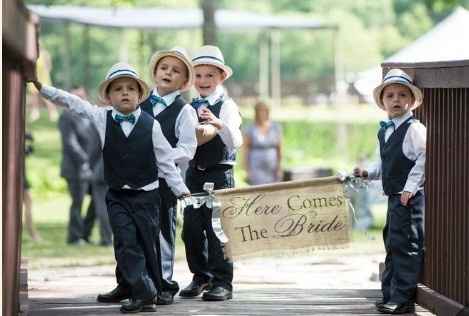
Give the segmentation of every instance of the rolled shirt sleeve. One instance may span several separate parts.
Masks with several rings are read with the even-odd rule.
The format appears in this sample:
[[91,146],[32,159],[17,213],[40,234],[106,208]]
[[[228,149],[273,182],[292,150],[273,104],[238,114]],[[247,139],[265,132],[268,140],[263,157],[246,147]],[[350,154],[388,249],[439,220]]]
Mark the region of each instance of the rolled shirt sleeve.
[[230,152],[236,150],[241,147],[243,142],[242,135],[240,128],[242,119],[241,118],[238,107],[232,99],[229,99],[224,102],[220,111],[220,119],[223,123],[223,127],[217,132],[225,145]]
[[193,159],[197,148],[197,143],[196,134],[195,130],[198,124],[197,114],[194,108],[190,105],[186,104],[183,108],[178,117],[176,121],[175,128],[175,133],[178,140],[176,146],[173,150],[173,156],[175,163],[179,164],[188,162]]
[[377,159],[373,162],[370,165],[367,169],[368,175],[368,179],[371,180],[377,180],[381,179],[382,173],[382,163],[379,148],[379,142],[378,142],[376,151],[377,153]]
[[403,191],[410,192],[414,194],[423,187],[425,179],[426,144],[426,129],[424,125],[419,122],[411,124],[404,139],[403,146],[403,153],[409,160],[415,161],[415,165],[410,171]]
[[153,139],[154,153],[156,158],[159,171],[163,173],[162,177],[163,176],[171,189],[176,196],[180,196],[183,194],[189,194],[189,190],[184,183],[183,180],[176,167],[174,161],[173,149],[166,139],[163,134],[159,123],[155,119],[153,127],[153,133],[152,137]]
[[98,131],[101,141],[101,145],[104,146],[104,141],[106,125],[106,111],[112,108],[110,107],[101,107],[92,104],[86,100],[82,99],[79,97],[68,92],[54,87],[48,86],[42,86],[40,93],[43,97],[60,106],[65,107],[78,114],[85,115],[89,117],[95,125]]

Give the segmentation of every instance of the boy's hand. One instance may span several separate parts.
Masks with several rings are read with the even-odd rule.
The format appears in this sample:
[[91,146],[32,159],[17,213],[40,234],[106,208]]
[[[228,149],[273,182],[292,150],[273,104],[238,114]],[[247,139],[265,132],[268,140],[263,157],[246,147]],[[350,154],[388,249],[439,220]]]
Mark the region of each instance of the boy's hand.
[[353,170],[353,174],[355,177],[359,177],[366,178],[368,177],[368,171],[359,167],[355,167]]
[[197,141],[199,146],[208,142],[214,138],[217,134],[217,130],[218,131],[216,127],[210,124],[203,124],[196,127],[196,135]]
[[200,111],[199,116],[205,123],[211,124],[217,128],[218,129],[222,129],[223,127],[223,122],[218,118],[207,108],[204,108]]
[[407,206],[409,200],[412,198],[413,194],[412,192],[405,191],[401,194],[400,201],[403,206]]
[[32,82],[35,86],[38,91],[40,91],[42,87],[42,85],[38,80],[36,67],[25,67],[26,71],[25,74],[25,78],[26,82]]
[[184,193],[178,196],[177,199],[183,199],[187,197],[189,197],[192,195],[188,192],[186,193]]

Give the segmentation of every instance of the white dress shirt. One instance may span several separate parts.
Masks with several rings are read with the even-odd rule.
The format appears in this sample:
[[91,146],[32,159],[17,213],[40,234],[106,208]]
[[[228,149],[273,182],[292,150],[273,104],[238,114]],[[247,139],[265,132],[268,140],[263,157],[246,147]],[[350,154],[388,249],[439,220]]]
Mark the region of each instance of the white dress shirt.
[[[403,154],[410,160],[414,161],[415,163],[414,167],[410,170],[406,183],[403,190],[414,194],[421,189],[422,191],[425,178],[426,142],[426,127],[418,121],[414,121],[409,127],[403,141],[402,148]],[[391,119],[395,126],[388,127],[385,132],[385,143],[395,130],[403,123],[413,115],[410,111],[403,115],[403,116]],[[381,160],[380,155],[378,159],[368,170],[368,178],[372,180],[375,179],[380,179],[382,175]]]
[[227,148],[228,151],[231,152],[236,151],[242,145],[243,141],[242,134],[240,128],[242,119],[241,118],[238,107],[234,100],[226,96],[224,89],[222,85],[218,85],[214,92],[208,96],[204,98],[209,104],[209,108],[215,104],[221,99],[225,99],[221,107],[220,112],[219,118],[222,122],[223,127],[217,132],[220,137]]
[[[195,130],[198,123],[197,113],[191,105],[187,104],[186,103],[178,115],[175,122],[175,134],[178,139],[176,146],[173,150],[173,158],[177,164],[187,164],[194,157],[197,147],[197,140]],[[166,109],[166,107],[173,103],[176,97],[180,95],[179,89],[162,97],[158,93],[156,87],[151,93],[157,96],[163,98],[167,106],[157,103],[153,106],[153,115],[154,117]]]
[[[94,123],[98,131],[100,138],[102,147],[104,147],[107,118],[107,111],[112,109],[112,117],[114,118],[116,114],[123,114],[110,107],[100,107],[92,104],[87,101],[65,91],[53,87],[43,86],[40,92],[42,96],[59,105],[66,107],[79,114],[87,115]],[[155,120],[153,125],[152,136],[154,151],[158,169],[162,171],[165,179],[176,196],[179,196],[189,192],[175,166],[171,147],[162,133],[159,123]],[[125,135],[128,136],[136,125],[127,121],[123,121],[120,125]],[[138,189],[148,191],[158,188],[158,180]],[[137,122],[141,113],[141,109],[137,108],[133,113],[136,119],[135,123]],[[124,185],[123,189],[130,189],[129,185]]]

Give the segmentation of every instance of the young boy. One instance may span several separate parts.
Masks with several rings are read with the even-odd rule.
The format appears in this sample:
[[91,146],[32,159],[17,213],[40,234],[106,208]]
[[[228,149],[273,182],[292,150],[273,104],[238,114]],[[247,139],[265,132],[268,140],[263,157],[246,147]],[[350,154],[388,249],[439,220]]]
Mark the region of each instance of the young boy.
[[[187,165],[194,156],[197,146],[197,140],[195,134],[195,130],[198,123],[197,115],[192,106],[188,104],[181,95],[181,92],[189,90],[193,82],[193,69],[190,58],[183,48],[176,47],[169,50],[156,52],[152,57],[150,63],[150,72],[155,84],[154,88],[147,99],[140,104],[141,109],[148,113],[160,123],[163,133],[173,149],[173,158],[178,166]],[[175,252],[176,222],[176,207],[177,201],[176,196],[172,193],[164,179],[160,178],[160,185],[159,189],[161,198],[159,251],[161,268],[162,291],[158,293],[157,304],[168,305],[173,303],[173,297],[180,290],[177,282],[172,280]]]
[[403,71],[399,69],[392,69],[385,76],[381,85],[374,89],[374,97],[378,106],[387,112],[389,120],[380,123],[381,127],[378,134],[380,153],[380,161],[370,170],[354,168],[354,175],[370,179],[382,179],[383,189],[388,198],[388,207],[386,223],[383,231],[383,235],[386,252],[385,267],[382,279],[383,300],[375,303],[379,312],[387,314],[400,314],[413,312],[415,308],[415,297],[417,284],[423,263],[424,245],[423,227],[424,193],[423,189],[424,179],[426,139],[426,129],[419,121],[413,118],[412,111],[422,103],[423,96],[421,90],[412,83],[412,79]]
[[31,80],[44,97],[75,112],[87,115],[96,125],[102,143],[105,179],[110,188],[106,196],[106,201],[111,225],[114,235],[114,247],[116,260],[123,278],[129,287],[130,302],[121,305],[121,313],[134,313],[142,311],[155,311],[154,299],[161,285],[155,284],[153,280],[158,280],[159,266],[150,264],[157,261],[156,245],[159,231],[159,212],[160,198],[158,190],[158,174],[162,174],[176,196],[181,197],[190,194],[179,174],[172,157],[172,149],[162,133],[159,123],[138,107],[139,102],[147,96],[148,88],[130,65],[119,63],[111,67],[105,79],[99,86],[99,95],[103,102],[113,106],[105,108],[92,105],[88,102],[66,92],[52,87],[43,86],[36,80]]
[[[222,83],[231,76],[232,72],[231,68],[225,65],[223,55],[217,46],[202,46],[192,59],[195,75],[195,87],[201,96],[192,102],[193,107],[197,110],[201,124],[198,128],[199,146],[186,174],[186,182],[192,193],[203,192],[203,185],[207,182],[213,182],[215,189],[229,188],[234,187],[233,168],[235,161],[235,153],[242,143],[242,137],[240,129],[241,119],[238,108],[234,101],[225,94]],[[196,210],[188,206],[184,211],[184,221],[182,235],[186,251],[186,257],[190,271],[194,274],[192,282],[180,292],[180,296],[188,298],[197,296],[211,284],[210,289],[202,296],[203,300],[212,301],[222,301],[232,298],[233,263],[224,255],[224,246],[215,235],[211,222],[212,210],[204,206]]]

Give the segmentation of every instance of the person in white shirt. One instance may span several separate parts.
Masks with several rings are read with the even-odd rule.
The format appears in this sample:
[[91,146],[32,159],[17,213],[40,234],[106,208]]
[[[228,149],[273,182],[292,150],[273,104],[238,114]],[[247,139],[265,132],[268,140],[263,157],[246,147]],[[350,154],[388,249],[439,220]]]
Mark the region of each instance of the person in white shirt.
[[110,221],[114,236],[114,248],[116,260],[122,275],[129,287],[125,289],[130,293],[118,293],[122,296],[130,297],[130,301],[121,306],[121,313],[133,313],[143,311],[156,311],[154,300],[162,285],[154,282],[160,274],[159,270],[156,247],[159,229],[158,213],[160,199],[158,189],[159,184],[158,175],[160,171],[177,198],[191,195],[175,166],[171,147],[162,133],[160,124],[137,106],[148,94],[148,87],[139,77],[134,68],[124,63],[117,63],[111,67],[106,76],[99,86],[99,94],[102,102],[111,106],[99,107],[65,91],[42,85],[34,74],[29,78],[44,97],[59,105],[64,106],[77,113],[87,115],[95,124],[102,143],[105,180],[109,186],[106,201]]
[[412,110],[421,105],[423,100],[422,92],[413,82],[410,76],[400,69],[391,69],[385,76],[382,83],[374,89],[374,97],[377,105],[387,113],[389,120],[380,122],[381,127],[378,134],[380,153],[380,158],[369,171],[359,168],[354,168],[354,175],[370,179],[382,179],[384,193],[388,196],[388,207],[386,223],[383,234],[386,252],[385,269],[383,273],[382,284],[383,299],[375,303],[379,312],[387,314],[399,314],[410,313],[415,310],[415,298],[418,280],[423,267],[424,243],[423,215],[424,211],[424,193],[423,188],[425,177],[426,128],[417,120],[413,117]]
[[[154,82],[154,87],[148,98],[140,104],[140,108],[151,115],[160,123],[163,133],[173,149],[173,157],[178,167],[187,166],[189,162],[194,156],[197,146],[197,141],[195,131],[198,124],[197,114],[193,107],[184,100],[181,93],[190,89],[193,82],[193,69],[189,55],[183,48],[175,47],[169,50],[158,51],[152,57],[150,63],[150,73]],[[172,193],[163,177],[160,177],[160,184],[159,189],[161,198],[159,252],[160,256],[162,289],[158,294],[157,304],[162,305],[172,304],[174,295],[179,291],[179,284],[172,279],[175,256],[176,222],[177,210],[176,212],[177,201],[176,196]]]
[[[240,129],[241,119],[237,105],[225,92],[222,83],[232,75],[232,69],[224,63],[224,58],[218,47],[208,45],[202,47],[197,51],[192,60],[195,74],[195,87],[200,96],[191,103],[198,113],[199,123],[197,130],[198,147],[194,158],[190,163],[186,175],[186,182],[192,193],[203,192],[203,184],[209,182],[214,183],[214,189],[234,188],[233,166],[236,158],[236,152],[242,143],[242,135]],[[185,246],[187,262],[190,270],[193,274],[192,282],[180,292],[180,296],[188,298],[196,297],[211,285],[207,292],[203,294],[202,299],[208,301],[222,301],[232,298],[233,262],[225,256],[223,243],[216,238],[211,222],[212,210],[204,206],[196,210],[191,205],[185,209],[182,236]]]

